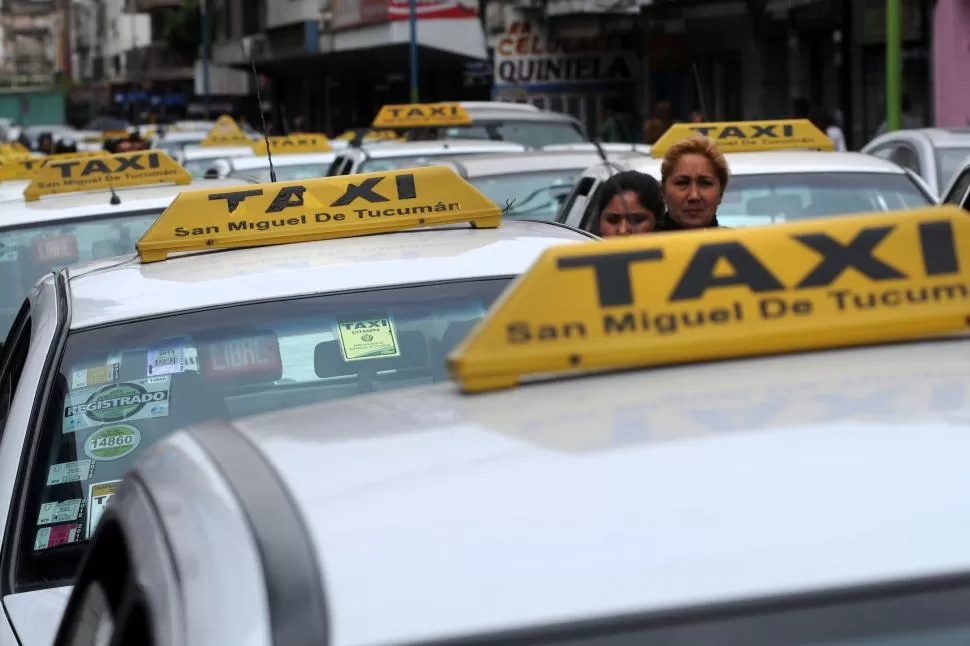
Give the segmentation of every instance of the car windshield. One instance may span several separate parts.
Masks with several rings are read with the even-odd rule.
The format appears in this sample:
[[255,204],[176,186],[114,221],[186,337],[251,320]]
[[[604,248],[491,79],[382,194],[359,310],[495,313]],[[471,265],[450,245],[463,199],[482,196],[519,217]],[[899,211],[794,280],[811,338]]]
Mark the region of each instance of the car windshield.
[[475,123],[471,125],[440,128],[437,139],[475,139],[508,141],[535,148],[549,145],[583,143],[587,140],[576,126],[568,122],[523,120],[506,119],[502,120]]
[[[275,166],[276,181],[290,181],[326,177],[330,167],[330,162],[316,164],[307,164]],[[271,181],[270,171],[268,167],[235,170],[227,177],[253,180],[259,183],[267,183]]]
[[500,175],[471,178],[470,182],[491,200],[505,209],[504,217],[515,219],[529,219],[554,220],[562,202],[567,196],[583,172],[583,168]]
[[718,211],[718,220],[721,225],[729,227],[742,227],[852,213],[884,211],[929,206],[933,203],[907,175],[892,173],[787,173],[732,176]]
[[508,284],[511,276],[415,285],[248,304],[176,314],[69,333],[37,443],[35,465],[30,477],[18,579],[24,586],[72,578],[82,553],[78,545],[91,537],[100,515],[123,474],[155,441],[182,427],[212,419],[232,419],[355,395],[447,380],[444,355],[461,339]]
[[[757,609],[690,611],[667,615],[661,612],[654,618],[626,622],[602,621],[595,626],[572,627],[562,626],[550,628],[546,634],[532,629],[526,638],[511,634],[488,638],[480,635],[473,643],[492,646],[512,646],[526,643],[536,646],[721,646],[733,645],[756,646],[964,646],[970,643],[970,588],[965,579],[959,583],[898,586],[889,591],[864,593],[852,591],[838,595],[814,598],[809,602],[759,600]],[[435,643],[444,646],[453,642],[443,640]]]
[[64,266],[131,253],[135,252],[135,244],[161,213],[161,209],[128,213],[122,216],[106,216],[19,227],[0,228],[0,303],[0,338],[5,338],[16,315],[31,288],[43,275]]
[[937,158],[938,182],[939,190],[941,193],[947,189],[955,174],[961,170],[964,162],[970,155],[970,147],[962,147],[960,148],[938,148],[936,152]]

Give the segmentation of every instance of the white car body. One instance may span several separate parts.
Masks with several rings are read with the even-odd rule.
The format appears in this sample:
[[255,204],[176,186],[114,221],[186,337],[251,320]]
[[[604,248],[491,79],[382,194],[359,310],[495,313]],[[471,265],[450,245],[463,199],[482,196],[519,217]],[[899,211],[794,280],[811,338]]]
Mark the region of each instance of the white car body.
[[[274,169],[282,169],[291,168],[296,172],[302,167],[322,168],[322,172],[314,177],[324,177],[338,154],[334,151],[325,153],[309,153],[275,154],[271,157]],[[260,182],[269,182],[268,170],[270,166],[270,158],[265,155],[235,157],[227,160],[229,169],[226,176],[243,178],[250,177]],[[277,173],[278,181],[286,181],[291,178],[285,170]],[[255,174],[251,171],[262,171]]]
[[[798,178],[813,174],[858,174],[895,175],[908,178],[929,205],[938,202],[932,192],[918,176],[890,162],[859,153],[795,150],[725,153],[731,178],[750,176],[755,177],[766,175],[791,175]],[[602,162],[588,169],[572,194],[567,199],[557,219],[561,222],[577,228],[589,219],[590,214],[588,208],[591,199],[604,181],[615,173],[632,170],[648,174],[661,181],[661,159],[632,153],[612,158],[609,170]],[[765,224],[775,220],[752,217],[749,225]],[[732,223],[726,226],[746,226],[745,223]],[[729,180],[727,191],[729,196],[733,187]]]
[[185,147],[175,159],[192,174],[195,179],[202,179],[209,168],[218,170],[218,177],[225,177],[229,170],[229,160],[233,158],[255,156],[254,148],[247,146],[210,146],[190,145]]
[[[515,276],[529,267],[543,250],[551,246],[588,240],[590,236],[552,223],[511,222],[494,229],[474,229],[464,225],[295,244],[182,255],[159,263],[143,264],[135,257],[121,257],[73,267],[43,278],[29,296],[32,312],[28,354],[0,443],[0,491],[14,491],[20,462],[27,458],[25,448],[38,431],[30,425],[35,406],[48,406],[38,394],[50,369],[45,360],[63,334],[216,307],[386,287]],[[25,646],[48,646],[53,640],[57,617],[65,605],[69,588],[63,586],[8,594],[2,599],[11,623]],[[0,496],[0,517],[18,513],[9,496]],[[11,546],[17,539],[7,536],[2,545]],[[12,629],[5,620],[0,626],[9,635]],[[19,520],[33,528],[32,516]]]
[[[473,140],[447,140],[436,141],[395,142],[391,144],[365,144],[359,148],[348,148],[337,155],[330,172],[330,176],[353,174],[383,170],[395,164],[395,160],[419,159],[418,164],[424,164],[425,160],[437,157],[449,157],[486,154],[513,154],[527,150],[523,145],[508,142]],[[375,165],[372,169],[367,167],[382,160],[387,160],[388,166]]]
[[924,128],[888,132],[876,137],[863,148],[861,152],[888,160],[914,172],[924,180],[934,195],[941,196],[961,166],[961,160],[970,154],[970,128]]

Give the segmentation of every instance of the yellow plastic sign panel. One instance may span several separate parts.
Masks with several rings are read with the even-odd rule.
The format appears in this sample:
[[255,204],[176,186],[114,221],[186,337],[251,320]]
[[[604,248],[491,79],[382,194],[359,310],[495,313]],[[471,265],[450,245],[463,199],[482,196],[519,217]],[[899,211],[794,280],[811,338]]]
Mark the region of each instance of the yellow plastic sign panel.
[[[272,136],[267,138],[269,143],[269,151],[274,155],[304,153],[324,153],[332,151],[327,136],[316,134],[293,134],[288,136]],[[267,155],[267,140],[261,139],[251,142],[255,155]]]
[[499,226],[502,210],[448,167],[424,167],[389,172],[329,177],[309,180],[248,185],[235,190],[189,191],[181,193],[135,245],[144,263],[164,260],[170,253],[219,248],[245,248],[368,235],[427,226],[467,222],[476,227],[493,228]]
[[65,159],[52,159],[38,171],[24,191],[25,201],[34,201],[46,195],[159,184],[164,183],[189,184],[192,179],[190,173],[177,163],[173,158],[163,151],[139,151],[89,158]]
[[361,141],[396,141],[404,138],[398,136],[394,131],[388,130],[373,130],[364,135]]
[[106,151],[97,151],[93,152],[64,153],[40,156],[34,156],[30,154],[4,157],[0,158],[0,181],[32,179],[40,169],[52,161],[58,160],[63,161],[82,158],[101,157],[107,156]]
[[344,141],[353,141],[357,135],[355,131],[351,130],[347,130],[337,137],[336,139]]
[[203,141],[199,145],[207,147],[250,146],[253,144],[253,140],[247,136],[234,119],[228,115],[222,115],[217,120],[214,126]]
[[372,128],[406,128],[423,127],[468,125],[473,122],[466,110],[458,103],[436,103],[432,104],[420,104],[386,105],[382,107],[372,124]]
[[120,129],[116,130],[107,130],[102,132],[102,136],[104,140],[119,139],[126,139],[130,136],[130,132],[126,129]]
[[804,119],[749,121],[708,123],[678,123],[671,126],[651,148],[651,155],[656,158],[662,158],[673,143],[698,136],[705,136],[713,140],[721,152],[753,152],[773,150],[794,149],[833,150],[834,146],[830,138],[809,121]]
[[765,227],[656,234],[548,249],[505,293],[476,328],[449,356],[449,369],[468,393],[514,386],[527,376],[653,366],[910,340],[970,330],[970,217],[959,207],[947,206],[897,212],[809,220]]
[[0,144],[0,155],[4,156],[16,154],[29,154],[29,150],[25,146],[19,142],[12,142],[8,143],[4,143]]

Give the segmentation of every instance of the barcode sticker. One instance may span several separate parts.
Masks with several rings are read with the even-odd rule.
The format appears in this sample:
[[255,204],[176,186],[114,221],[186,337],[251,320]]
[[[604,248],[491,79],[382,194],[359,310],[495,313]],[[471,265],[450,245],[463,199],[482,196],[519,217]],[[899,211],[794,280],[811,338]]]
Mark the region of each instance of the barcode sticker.
[[149,377],[154,376],[180,373],[184,371],[186,362],[185,357],[185,347],[180,343],[175,343],[165,346],[149,350],[147,354],[147,374]]

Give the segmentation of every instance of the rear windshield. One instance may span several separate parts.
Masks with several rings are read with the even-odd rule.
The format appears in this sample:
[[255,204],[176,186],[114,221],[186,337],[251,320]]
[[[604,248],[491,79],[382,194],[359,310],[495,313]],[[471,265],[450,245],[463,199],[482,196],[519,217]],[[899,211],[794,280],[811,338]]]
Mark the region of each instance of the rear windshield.
[[[642,621],[643,626],[619,625],[610,627],[605,621],[594,628],[575,629],[551,627],[544,636],[538,630],[527,637],[482,638],[462,641],[464,645],[517,646],[722,646],[965,646],[970,643],[970,587],[964,582],[960,585],[934,587],[910,585],[908,590],[870,594],[813,599],[811,603],[777,602],[775,607],[759,611],[708,613],[690,618],[666,617]],[[451,641],[434,642],[443,646]]]
[[[327,177],[331,162],[317,164],[275,166],[276,181],[291,181]],[[258,183],[267,183],[271,182],[270,168],[241,169],[229,173],[228,177],[254,181]]]
[[883,211],[929,206],[933,203],[907,175],[883,173],[786,173],[732,176],[718,212],[719,224],[730,227],[742,227],[844,214]]
[[131,253],[135,252],[135,244],[160,214],[161,209],[127,214],[123,216],[108,216],[25,227],[0,229],[0,338],[5,338],[12,322],[28,292],[43,275],[64,266]]
[[504,278],[438,283],[243,305],[186,313],[69,333],[37,448],[36,466],[30,476],[17,579],[23,586],[73,577],[83,544],[90,536],[124,473],[155,441],[180,428],[214,418],[231,419],[356,395],[446,380],[444,355],[461,339],[511,280]]
[[474,178],[468,180],[490,199],[504,209],[504,217],[514,219],[523,219],[554,220],[561,204],[566,198],[582,174],[583,168],[552,171],[498,175]]

